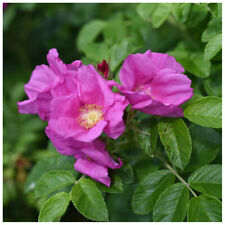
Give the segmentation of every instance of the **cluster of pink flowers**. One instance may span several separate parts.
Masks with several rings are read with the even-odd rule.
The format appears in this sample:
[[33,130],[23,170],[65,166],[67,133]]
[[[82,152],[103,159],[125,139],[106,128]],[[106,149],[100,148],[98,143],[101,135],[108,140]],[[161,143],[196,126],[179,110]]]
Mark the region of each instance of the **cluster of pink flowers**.
[[[119,158],[117,163],[109,154],[104,143],[99,138],[103,132],[111,138],[116,139],[123,133],[125,126],[123,119],[124,111],[128,104],[132,104],[132,108],[153,115],[168,116],[175,117],[183,115],[182,110],[179,105],[191,98],[193,94],[192,88],[190,88],[191,82],[189,78],[181,73],[185,72],[182,67],[173,57],[166,54],[154,53],[148,51],[144,54],[136,54],[128,56],[125,60],[119,75],[122,86],[111,80],[106,80],[108,73],[108,66],[105,61],[97,66],[98,70],[92,65],[83,65],[81,61],[77,60],[69,64],[64,64],[60,59],[56,49],[51,49],[47,56],[49,66],[43,65],[37,66],[33,72],[29,81],[25,86],[25,91],[29,99],[18,103],[19,113],[25,113],[38,114],[41,119],[48,121],[48,125],[45,130],[47,135],[60,154],[72,155],[77,159],[74,166],[76,170],[110,187],[111,180],[108,174],[108,168],[115,169],[122,167],[122,162]],[[114,93],[111,89],[112,86],[117,86],[123,95],[118,92]],[[98,73],[99,70],[104,76],[104,78]]]

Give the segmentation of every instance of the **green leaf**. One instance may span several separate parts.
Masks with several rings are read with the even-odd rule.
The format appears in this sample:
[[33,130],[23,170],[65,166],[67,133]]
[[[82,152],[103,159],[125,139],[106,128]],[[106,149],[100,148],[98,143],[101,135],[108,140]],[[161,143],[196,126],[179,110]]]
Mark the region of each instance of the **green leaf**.
[[43,159],[39,161],[38,162],[32,169],[26,181],[24,189],[24,192],[27,193],[35,188],[37,182],[44,173],[54,170],[66,170],[70,172],[76,174],[74,173],[79,174],[75,171],[74,170],[74,161],[75,161],[73,157],[64,156],[60,155],[56,155],[58,156],[51,156]]
[[186,25],[191,28],[196,27],[201,22],[205,19],[208,13],[208,9],[206,5],[202,4],[197,4],[195,3],[191,5],[191,10],[188,16],[188,18],[186,22]]
[[203,127],[193,124],[191,124],[190,129],[189,127],[190,131],[191,134],[193,147],[192,148],[192,153],[190,161],[186,168],[184,172],[188,172],[193,171],[203,166],[208,164],[214,160],[218,152],[218,151],[222,146],[222,138],[220,134],[218,132],[211,128],[207,128]]
[[209,77],[211,68],[211,64],[209,60],[205,61],[203,53],[199,52],[191,52],[184,50],[176,50],[174,51],[168,52],[168,54],[174,56],[179,63],[185,68],[185,70],[198,77],[203,78]]
[[190,202],[189,204],[187,217],[187,221],[190,222],[221,222],[222,220],[222,205],[220,201],[216,198],[205,195],[201,195],[198,197],[193,197]]
[[214,96],[221,97],[222,95],[222,76],[215,76],[211,77],[207,78],[209,79],[204,79],[203,81],[203,85],[206,91],[209,96]]
[[222,17],[222,3],[217,3],[217,17]]
[[218,64],[213,64],[212,68],[211,75],[208,79],[204,79],[203,81],[203,85],[206,91],[209,96],[216,96],[221,97],[222,95],[222,64],[220,63]]
[[61,218],[61,217],[65,212],[68,206],[71,199],[71,195],[65,192],[62,192],[55,195],[46,201],[42,208],[38,218],[38,222],[59,222]]
[[164,3],[160,4],[160,2],[157,7],[153,12],[152,17],[152,24],[154,28],[159,28],[166,20],[170,14],[172,9],[171,3]]
[[144,20],[149,21],[150,21],[150,19],[152,15],[152,14],[157,6],[157,3],[142,3],[138,5],[137,10],[138,15]]
[[103,59],[108,60],[109,58],[109,50],[106,44],[104,43],[89,43],[84,46],[82,50],[88,58],[92,59],[96,62],[101,62]]
[[56,171],[51,171],[47,173],[44,174],[37,183],[35,190],[35,196],[36,198],[41,197],[45,195],[47,195],[51,193],[64,187],[74,183],[75,181],[75,180],[74,176],[70,173],[66,171],[62,170],[54,170]]
[[160,165],[158,165],[153,161],[154,160],[150,158],[148,159],[143,159],[138,161],[134,166],[134,170],[137,177],[138,181],[140,181],[146,176],[150,173],[151,173],[159,169],[160,167]]
[[180,183],[177,183],[170,186],[162,192],[156,202],[153,212],[153,221],[156,222],[183,222],[186,216],[187,208],[188,208],[189,196],[189,192],[187,188],[184,184]]
[[117,221],[124,222],[148,222],[152,221],[152,215],[150,214],[144,216],[140,216],[133,213],[131,209],[130,204],[131,197],[134,191],[134,185],[124,185],[124,191],[123,193],[119,193],[116,195],[111,194],[107,195],[106,202],[108,209],[108,210],[110,217],[110,222],[119,222]]
[[147,118],[149,119],[145,119],[140,123],[141,131],[143,131],[149,134],[150,135],[147,135],[143,133],[139,133],[139,143],[141,147],[144,151],[146,153],[149,155],[155,154],[154,153],[156,148],[156,144],[158,139],[158,133],[157,120],[152,118],[151,119]]
[[175,118],[167,118],[161,120],[158,125],[159,133],[161,141],[164,147],[169,158],[173,165],[178,167],[183,170],[190,160],[192,148],[191,138],[187,127],[183,120],[179,118],[173,119]]
[[191,64],[189,68],[188,66],[188,71],[194,75],[201,78],[205,78],[209,76],[210,74],[211,68],[211,64],[209,60],[205,60],[203,54],[201,53],[195,52],[197,53],[193,53],[190,55],[190,59],[192,62],[192,66]]
[[96,221],[108,221],[108,214],[106,206],[103,198],[100,191],[97,188],[93,182],[85,178],[83,178],[78,181],[78,183],[73,187],[72,192],[72,201],[76,209],[84,216],[89,219]]
[[173,6],[172,11],[173,15],[176,19],[178,21],[182,23],[186,22],[191,9],[191,4],[189,3],[175,3],[171,6]]
[[123,182],[121,178],[119,176],[115,175],[111,177],[111,183],[110,187],[108,187],[101,183],[94,181],[94,182],[99,190],[103,192],[112,193],[118,193],[123,192]]
[[218,164],[210,164],[212,165],[207,165],[202,167],[198,169],[193,173],[191,175],[188,180],[188,182],[192,188],[202,193],[211,195],[217,197],[221,198],[222,196],[222,166]]
[[129,42],[128,39],[124,39],[121,43],[117,43],[113,45],[110,51],[110,67],[112,72],[114,72],[117,68],[129,54],[128,50],[128,46]]
[[184,116],[192,122],[205,127],[220,128],[222,128],[222,99],[218,97],[209,96],[207,97],[203,97],[195,101],[194,101],[185,108],[184,112]]
[[104,39],[107,45],[112,46],[113,44],[121,42],[126,36],[126,30],[127,30],[123,16],[123,14],[122,13],[118,13],[110,20],[109,20],[103,31]]
[[129,54],[131,54],[141,47],[140,46],[138,43],[136,43],[134,38],[133,37],[129,37],[127,38],[126,38],[120,42],[116,43],[111,47],[110,52],[110,57],[109,55],[110,61],[110,68],[112,72],[115,72],[118,67],[124,60]]
[[125,184],[129,184],[133,183],[134,179],[133,169],[132,169],[131,165],[130,165],[127,163],[123,162],[123,166],[118,170],[117,169],[117,173],[122,179]]
[[174,182],[174,175],[169,172],[171,171],[165,170],[161,170],[149,174],[142,180],[132,196],[132,200],[131,205],[132,203],[132,209],[134,213],[142,215],[148,214],[149,212],[153,211],[154,206],[157,199],[161,192],[170,185]]
[[222,33],[222,17],[218,17],[213,19],[208,23],[207,29],[202,33],[202,40],[203,42],[207,42],[216,35],[220,33]]
[[106,25],[106,22],[101,20],[96,19],[98,20],[93,20],[90,22],[84,25],[80,31],[78,35],[77,41],[77,45],[78,49],[83,51],[83,49],[87,44],[92,43],[95,39],[102,31]]
[[204,57],[205,60],[211,60],[222,48],[222,33],[219,34],[210,39],[205,48]]

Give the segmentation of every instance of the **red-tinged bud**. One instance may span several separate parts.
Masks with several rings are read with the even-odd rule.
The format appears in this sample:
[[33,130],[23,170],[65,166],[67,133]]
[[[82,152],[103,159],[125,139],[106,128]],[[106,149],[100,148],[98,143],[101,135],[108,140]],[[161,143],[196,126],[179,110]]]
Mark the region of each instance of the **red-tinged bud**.
[[103,59],[102,63],[98,63],[97,66],[98,70],[103,73],[105,78],[109,77],[108,76],[109,71],[109,67],[106,61],[104,60]]

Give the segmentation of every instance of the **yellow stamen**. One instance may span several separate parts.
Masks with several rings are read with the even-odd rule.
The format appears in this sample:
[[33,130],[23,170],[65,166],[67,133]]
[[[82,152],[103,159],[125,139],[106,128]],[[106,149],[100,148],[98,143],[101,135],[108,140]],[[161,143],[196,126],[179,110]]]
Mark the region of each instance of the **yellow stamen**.
[[81,126],[87,128],[85,129],[89,129],[92,128],[95,124],[104,119],[103,116],[102,110],[102,106],[100,106],[95,104],[91,104],[87,105],[87,104],[85,105],[79,109],[80,113],[79,117],[77,119],[78,122]]

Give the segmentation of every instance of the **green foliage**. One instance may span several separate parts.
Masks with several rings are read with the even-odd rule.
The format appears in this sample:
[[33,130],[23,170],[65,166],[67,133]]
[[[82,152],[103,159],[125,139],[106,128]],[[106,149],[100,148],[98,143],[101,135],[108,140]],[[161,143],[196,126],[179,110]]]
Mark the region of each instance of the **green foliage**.
[[53,170],[55,171],[51,171],[42,175],[36,186],[35,191],[35,196],[36,198],[44,196],[49,194],[64,187],[74,183],[75,181],[75,180],[74,176],[70,173],[66,171],[62,170]]
[[189,161],[191,156],[192,148],[191,138],[189,132],[189,131],[186,125],[182,119],[163,119],[159,122],[158,126],[160,138],[168,156],[173,165],[183,170],[185,168]]
[[192,122],[205,127],[220,128],[222,127],[222,99],[218,97],[214,97],[211,96],[207,97],[203,97],[195,101],[194,101],[185,108],[184,112],[184,116]]
[[83,215],[88,218],[92,220],[99,221],[108,221],[108,214],[106,206],[103,198],[100,191],[97,188],[93,182],[85,178],[83,178],[78,181],[78,183],[73,187],[72,192],[72,201],[76,209]]
[[190,13],[189,13],[187,21],[187,26],[192,28],[197,26],[201,22],[205,19],[208,13],[208,9],[206,5],[207,4],[192,4],[191,7]]
[[202,193],[210,195],[217,197],[222,198],[222,167],[221,165],[211,164],[212,165],[207,165],[198,169],[189,177],[188,182],[192,188]]
[[125,184],[129,184],[133,183],[134,179],[133,169],[132,169],[131,165],[130,165],[126,163],[124,163],[122,168],[121,169],[118,173],[118,174],[122,179],[122,180]]
[[149,212],[153,211],[154,206],[157,199],[162,191],[167,187],[174,182],[174,175],[172,174],[167,170],[160,170],[155,172],[147,174],[144,178],[140,183],[134,193],[132,197],[132,209],[134,213],[142,215],[148,214]]
[[72,172],[73,174],[74,172],[73,165],[75,160],[66,156],[58,155],[55,156],[53,156],[45,158],[41,160],[34,166],[27,179],[26,182],[24,189],[25,192],[28,192],[34,189],[36,185],[37,182],[43,174],[53,170],[67,170]]
[[96,185],[98,189],[102,191],[102,192],[113,193],[118,193],[123,192],[123,182],[121,178],[119,176],[115,175],[113,176],[111,176],[111,183],[110,187],[105,186],[105,185],[98,182],[95,182]]
[[41,210],[38,220],[38,222],[59,222],[61,218],[61,217],[65,212],[71,199],[71,197],[68,193],[62,192],[55,195],[46,201]]
[[169,54],[175,57],[180,64],[185,68],[185,70],[198,77],[203,78],[209,77],[210,75],[211,64],[210,61],[206,60],[204,60],[204,56],[203,53],[199,52],[193,52],[182,49],[176,49],[178,50],[168,52],[168,54]]
[[199,195],[201,196],[192,198],[189,204],[188,209],[188,216],[187,218],[188,222],[222,222],[222,203],[217,199],[216,198],[205,195]]
[[218,132],[211,128],[207,128],[192,124],[190,128],[190,131],[192,139],[192,153],[191,158],[189,163],[185,169],[185,172],[188,172],[193,171],[198,168],[208,164],[214,160],[218,152],[218,151],[222,149],[221,135]]
[[152,24],[154,28],[157,28],[161,26],[166,20],[170,14],[172,8],[171,3],[167,3],[165,4],[158,4],[157,8],[156,8],[152,14]]
[[146,3],[142,3],[138,5],[137,10],[138,15],[144,20],[148,21],[153,12],[157,6],[157,4],[156,3],[150,4]]
[[[157,122],[156,120],[152,118],[153,119],[143,120],[141,125],[140,123],[140,126],[144,132],[145,133],[139,133],[139,143],[144,152],[150,155],[154,154],[155,150],[156,150],[156,146],[158,137],[158,133]],[[146,134],[147,132],[147,136]]]
[[92,21],[86,24],[81,30],[79,34],[77,39],[77,43],[78,49],[82,50],[84,48],[88,48],[85,46],[93,42],[95,39],[100,33],[106,25],[106,23],[104,21],[100,20],[92,20]]
[[180,183],[177,183],[170,186],[161,193],[157,201],[156,202],[153,212],[153,221],[156,222],[183,222],[185,217],[186,217],[186,213],[188,206],[189,197],[189,193],[187,188],[184,184]]
[[191,4],[183,3],[176,3],[178,4],[173,4],[173,12],[172,10],[173,15],[177,21],[182,22],[180,23],[185,23],[187,21],[189,13],[190,13],[191,8]]
[[222,18],[220,17],[216,17],[218,18],[214,18],[208,23],[207,28],[202,34],[202,40],[203,42],[207,42],[211,40],[210,39],[219,34],[222,33]]
[[219,34],[210,39],[206,46],[204,54],[204,58],[205,60],[209,60],[213,58],[222,48],[222,33]]

